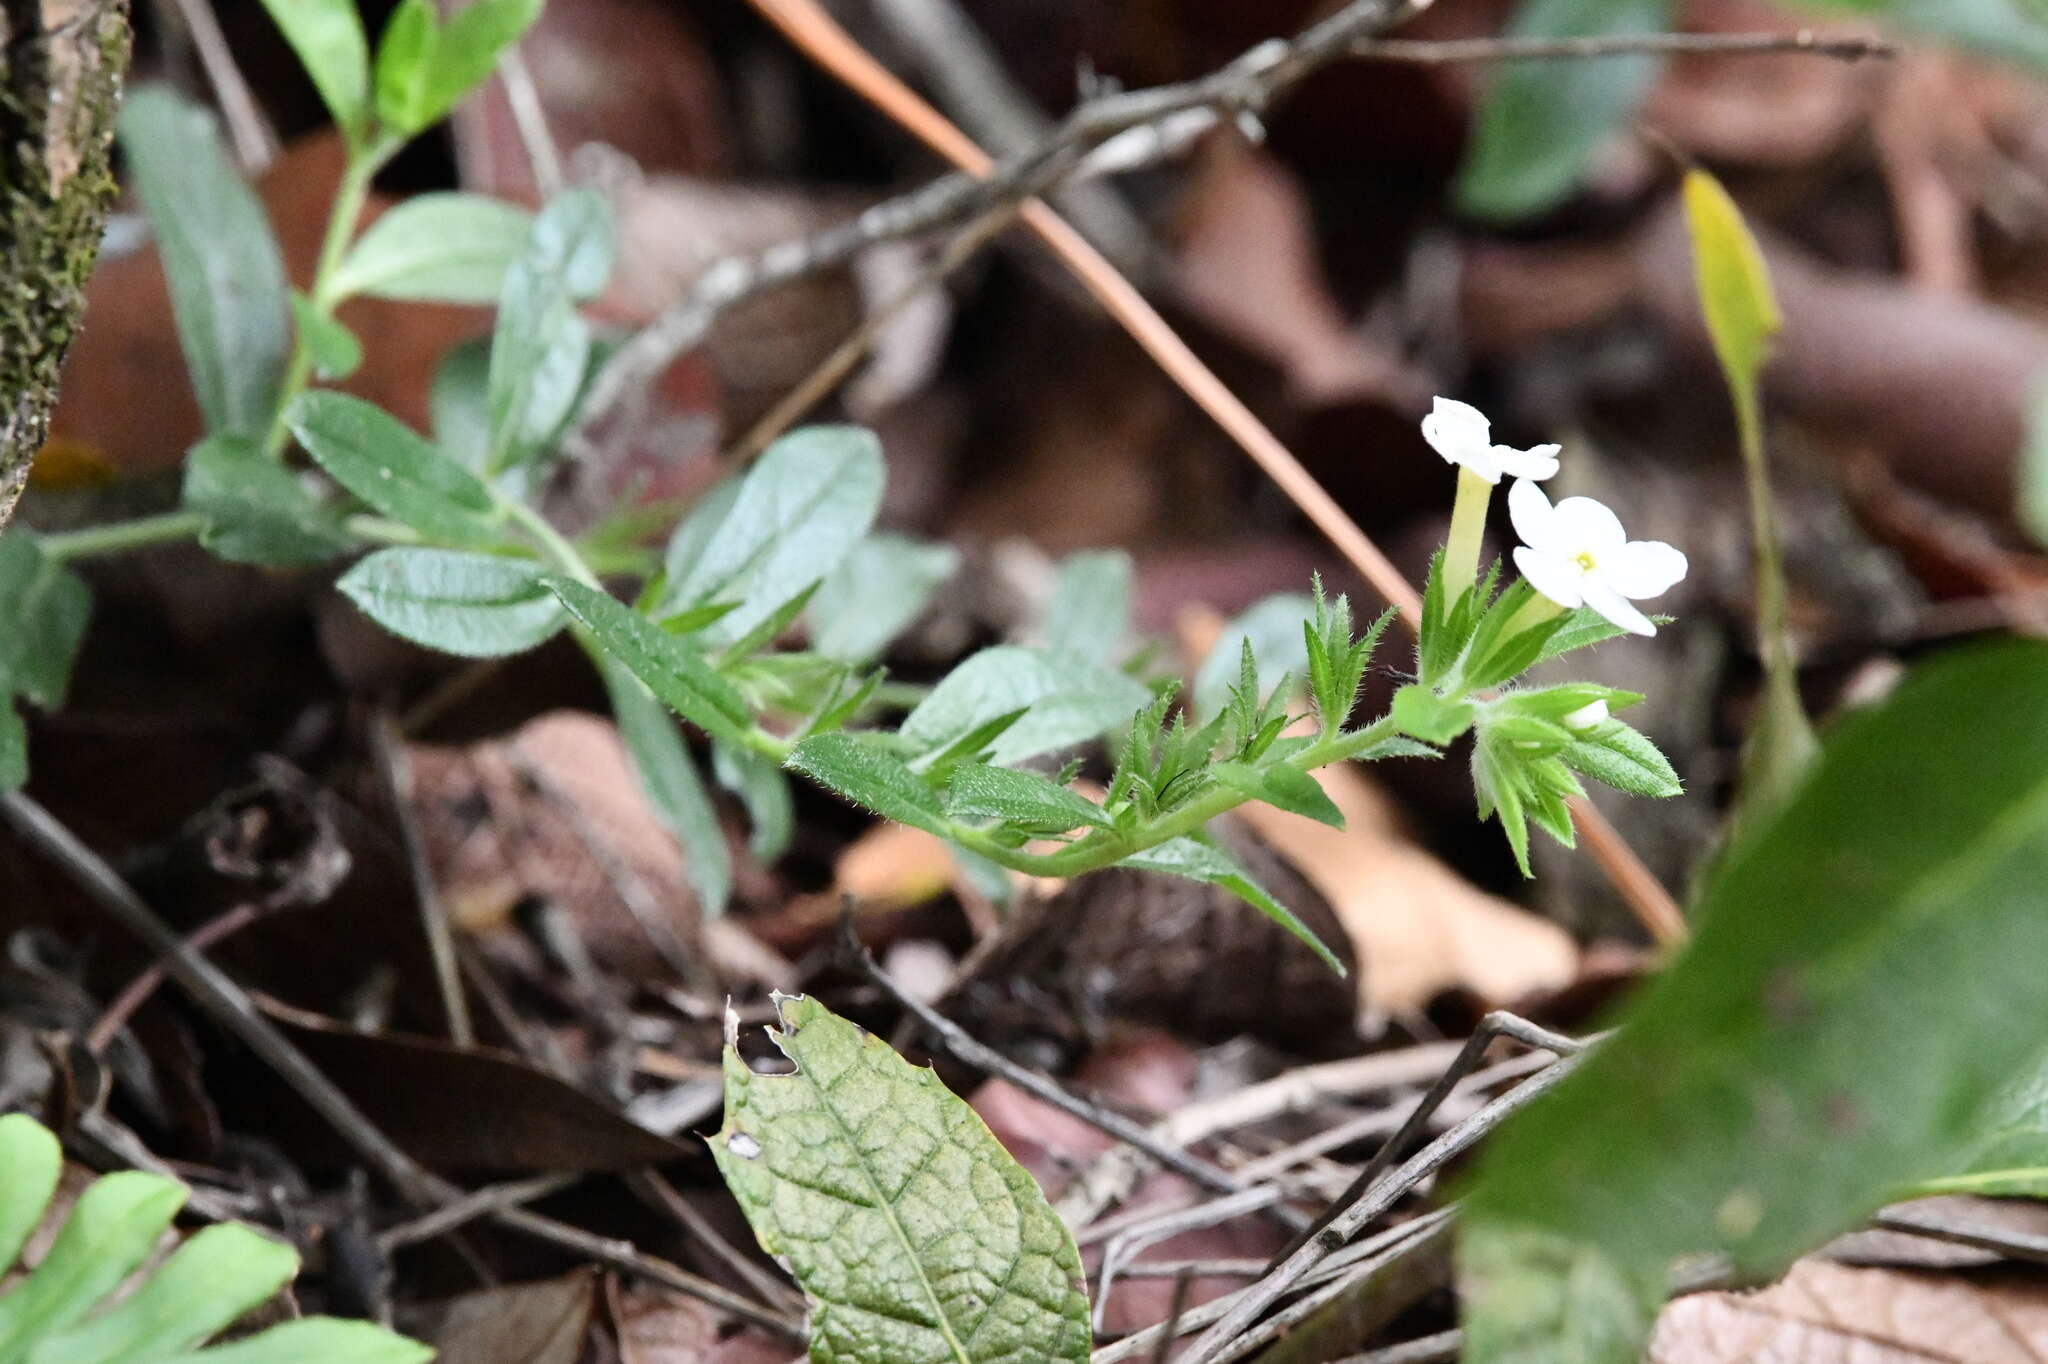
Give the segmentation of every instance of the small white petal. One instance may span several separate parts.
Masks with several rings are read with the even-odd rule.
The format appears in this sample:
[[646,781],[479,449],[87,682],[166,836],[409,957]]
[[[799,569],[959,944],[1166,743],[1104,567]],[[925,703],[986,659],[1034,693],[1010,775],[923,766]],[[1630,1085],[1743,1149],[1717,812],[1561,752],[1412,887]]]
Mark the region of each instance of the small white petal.
[[1533,481],[1518,480],[1511,486],[1508,500],[1511,520],[1517,534],[1525,544],[1537,550],[1547,551],[1562,548],[1553,533],[1553,508],[1548,498]]
[[1656,632],[1655,624],[1609,584],[1597,578],[1589,578],[1581,585],[1585,604],[1616,626],[1641,636],[1654,636]]
[[1604,699],[1597,699],[1562,717],[1562,723],[1566,728],[1575,732],[1584,732],[1596,729],[1611,719],[1608,704]]
[[1521,479],[1538,480],[1548,479],[1558,473],[1559,463],[1557,456],[1562,447],[1556,444],[1546,444],[1524,451],[1495,444],[1490,452],[1494,461],[1505,474]]
[[1627,541],[1626,532],[1616,514],[1604,504],[1594,499],[1583,496],[1566,498],[1555,506],[1553,520],[1556,535],[1570,542],[1569,553],[1585,553],[1591,555],[1601,570],[1605,571],[1607,558],[1621,552]]
[[1603,577],[1626,597],[1638,600],[1657,597],[1686,577],[1689,561],[1682,552],[1664,542],[1638,541],[1629,543],[1608,561],[1602,563]]
[[1580,606],[1584,599],[1582,590],[1587,580],[1578,566],[1567,558],[1524,546],[1514,549],[1514,560],[1522,575],[1538,593],[1560,606],[1570,609]]
[[1422,431],[1429,444],[1448,462],[1469,468],[1489,482],[1498,482],[1499,471],[1491,456],[1492,445],[1489,420],[1475,408],[1455,400],[1437,397],[1432,412],[1422,421]]

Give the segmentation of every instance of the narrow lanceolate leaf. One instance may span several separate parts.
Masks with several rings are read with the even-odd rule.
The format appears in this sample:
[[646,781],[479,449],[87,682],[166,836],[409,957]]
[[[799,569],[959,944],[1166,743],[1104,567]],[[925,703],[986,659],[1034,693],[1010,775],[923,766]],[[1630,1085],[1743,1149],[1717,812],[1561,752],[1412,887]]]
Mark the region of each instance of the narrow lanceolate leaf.
[[1666,798],[1682,794],[1683,785],[1670,763],[1649,739],[1623,722],[1611,720],[1589,733],[1581,734],[1558,754],[1571,769],[1624,792],[1647,797]]
[[354,373],[362,364],[363,352],[359,338],[330,313],[323,311],[307,296],[293,289],[289,296],[290,307],[301,344],[312,360],[315,377],[323,381],[343,380]]
[[742,800],[752,825],[749,846],[757,861],[771,865],[787,851],[794,834],[794,810],[790,779],[777,763],[766,755],[725,744],[713,745],[713,772],[719,784]]
[[343,529],[339,518],[307,489],[301,474],[266,456],[254,439],[238,436],[207,436],[187,454],[181,503],[207,520],[200,540],[214,555],[233,562],[280,566],[304,566],[323,562],[349,549],[355,542]]
[[1195,716],[1205,720],[1224,710],[1240,677],[1240,664],[1244,644],[1249,641],[1255,659],[1261,700],[1289,674],[1298,679],[1308,676],[1309,657],[1302,627],[1314,614],[1313,600],[1300,594],[1280,594],[1259,601],[1227,625],[1192,681]]
[[1005,715],[1024,712],[989,743],[990,761],[998,765],[1012,764],[1051,750],[1085,742],[1122,725],[1151,699],[1149,691],[1131,677],[1077,658],[1052,656],[1016,646],[995,646],[973,655],[946,677],[904,721],[900,734],[924,755],[938,754]]
[[380,550],[355,565],[336,585],[367,615],[391,632],[428,648],[472,658],[500,657],[532,649],[554,635],[567,621],[562,606],[543,581],[542,566],[530,561],[434,548],[397,547]]
[[1032,772],[965,762],[954,769],[950,777],[946,803],[950,813],[959,818],[998,820],[1009,826],[1034,833],[1062,833],[1084,826],[1114,828],[1114,820],[1099,806],[1071,790]]
[[883,817],[943,837],[948,835],[948,822],[936,791],[919,775],[873,741],[854,734],[839,732],[812,736],[797,744],[785,764],[852,802]]
[[1685,178],[1683,192],[1694,252],[1697,287],[1704,316],[1735,410],[1749,493],[1757,579],[1758,619],[1766,677],[1758,718],[1744,750],[1741,815],[1750,818],[1788,794],[1809,766],[1818,743],[1801,703],[1789,625],[1786,588],[1766,463],[1760,387],[1761,375],[1782,320],[1761,252],[1731,197],[1710,173],[1693,169]]
[[836,569],[870,528],[880,504],[884,472],[880,445],[871,433],[851,426],[818,426],[795,431],[772,444],[746,476],[731,505],[696,555],[686,575],[677,576],[674,566],[681,550],[671,545],[671,604],[678,607],[716,600],[738,602],[736,609],[718,623],[714,635],[723,641],[740,637],[787,601]]
[[819,1364],[1012,1364],[1017,1360],[1086,1362],[1092,1345],[1079,1251],[1035,1183],[966,1104],[945,1090],[930,1069],[912,1067],[880,1041],[806,997],[776,997],[783,1027],[770,1035],[796,1068],[794,1075],[763,1075],[751,1071],[731,1044],[725,1050],[726,1118],[711,1150],[766,1251],[783,1259],[811,1302],[809,1356]]
[[147,86],[129,91],[119,119],[120,136],[132,176],[155,233],[169,286],[181,347],[208,431],[263,438],[271,420],[290,348],[287,290],[281,254],[258,199],[232,166],[211,113],[163,87]]
[[485,547],[504,538],[495,521],[492,496],[474,474],[388,413],[365,400],[337,392],[318,390],[301,394],[286,412],[286,421],[295,437],[319,465],[348,491],[372,507],[440,542]]
[[11,1269],[29,1235],[38,1224],[56,1188],[63,1162],[61,1144],[49,1130],[23,1114],[0,1115],[0,1170],[6,1171],[6,1179],[0,1179],[0,1275]]
[[186,1189],[174,1180],[126,1170],[101,1178],[90,1186],[73,1207],[53,1247],[29,1277],[0,1298],[0,1359],[18,1359],[29,1344],[80,1319],[143,1261],[186,1198]]
[[219,1224],[197,1231],[129,1297],[83,1323],[40,1340],[29,1356],[30,1364],[144,1364],[198,1346],[277,1293],[294,1278],[300,1261],[289,1246],[236,1224]]
[[91,613],[91,590],[75,571],[45,555],[33,537],[20,532],[0,536],[0,696],[11,693],[21,694],[48,710],[62,707],[74,665]]
[[375,75],[375,105],[378,116],[402,133],[415,133],[440,119],[489,75],[500,55],[532,25],[541,12],[542,0],[474,0],[442,25],[436,17],[433,0],[403,0],[388,23],[377,53]]
[[448,192],[423,194],[406,200],[379,217],[354,244],[332,281],[330,290],[336,299],[362,294],[399,300],[432,301],[483,306],[497,302],[507,271],[523,250],[532,226],[532,215],[517,206],[481,195]]
[[[1626,57],[1587,61],[1502,63],[1492,74],[1456,189],[1462,209],[1487,219],[1510,220],[1541,213],[1559,204],[1577,188],[1597,150],[1634,112],[1659,67],[1653,57]],[[1526,0],[1514,12],[1509,35],[1534,38],[1646,34],[1670,28],[1672,0]]]
[[1084,551],[1071,555],[1059,565],[1053,592],[1040,633],[1048,651],[1067,653],[1098,663],[1115,664],[1127,650],[1131,623],[1131,589],[1132,565],[1129,555],[1119,551]]
[[753,719],[744,701],[691,645],[664,631],[601,590],[557,576],[543,580],[607,654],[625,666],[660,700],[715,739],[742,744]]
[[1249,903],[1303,941],[1339,975],[1348,974],[1341,961],[1318,936],[1260,886],[1227,853],[1192,838],[1177,838],[1131,857],[1118,865],[1173,875],[1221,887]]
[[367,41],[355,0],[264,0],[264,5],[292,47],[337,124],[353,139],[366,127],[370,104],[369,58]]
[[1284,763],[1261,766],[1238,762],[1224,762],[1210,767],[1210,773],[1216,780],[1248,797],[1341,829],[1345,826],[1343,814],[1313,777]]
[[1476,1364],[1555,1358],[1633,1364],[1674,1260],[1692,1254],[1725,1254],[1742,1277],[1767,1278],[1915,1183],[1948,1168],[1980,1137],[1986,1107],[2038,1061],[2048,1010],[2039,988],[2040,962],[2048,958],[2048,728],[2014,720],[2048,711],[2048,645],[2016,642],[1961,651],[1919,669],[1882,705],[1839,722],[1807,782],[1732,844],[1703,895],[1694,942],[1635,998],[1612,1042],[1497,1136],[1466,1203],[1467,1358]]
[[725,913],[732,888],[732,859],[718,815],[696,765],[667,709],[623,665],[607,661],[603,674],[620,734],[651,807],[684,849],[687,874],[704,913],[714,917]]

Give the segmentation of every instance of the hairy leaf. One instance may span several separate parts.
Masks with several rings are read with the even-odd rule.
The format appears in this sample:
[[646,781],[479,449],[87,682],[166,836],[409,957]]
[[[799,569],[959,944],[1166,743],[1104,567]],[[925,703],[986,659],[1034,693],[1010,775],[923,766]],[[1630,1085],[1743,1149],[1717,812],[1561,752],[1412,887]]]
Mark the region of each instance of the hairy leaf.
[[1221,887],[1249,903],[1303,941],[1339,975],[1347,974],[1343,964],[1318,936],[1260,886],[1226,853],[1194,838],[1177,838],[1125,859],[1121,866],[1173,875]]
[[783,1027],[770,1036],[797,1068],[793,1075],[763,1075],[751,1071],[731,1044],[725,1049],[726,1119],[710,1145],[764,1248],[787,1263],[811,1301],[810,1357],[819,1364],[1086,1362],[1092,1345],[1080,1258],[1072,1238],[1037,1186],[965,1103],[945,1090],[931,1070],[912,1067],[880,1041],[806,997],[776,997]]
[[367,615],[394,634],[427,647],[466,657],[487,658],[516,654],[540,645],[562,628],[566,618],[558,600],[545,584],[542,566],[530,561],[433,548],[394,547],[381,550],[358,562],[336,585]]
[[564,578],[548,577],[543,580],[608,655],[622,663],[660,700],[715,739],[741,744],[753,720],[745,702],[691,645],[661,629],[600,590]]
[[960,554],[949,546],[922,542],[890,533],[876,533],[858,542],[836,569],[825,577],[808,608],[811,647],[820,654],[851,663],[864,663],[877,657],[922,614],[936,588],[959,569]]
[[1216,780],[1250,798],[1340,829],[1344,827],[1343,814],[1313,776],[1285,764],[1261,766],[1238,762],[1223,762],[1212,767],[1209,772]]
[[212,114],[163,86],[144,86],[127,92],[118,125],[135,186],[156,233],[190,381],[209,431],[263,439],[272,419],[290,348],[289,313],[283,260],[260,203],[230,162]]
[[[2048,708],[2048,645],[2014,642],[1963,650],[1922,667],[1879,707],[1841,720],[1807,783],[1732,844],[1701,899],[1698,937],[1632,1001],[1615,1039],[1496,1137],[1466,1204],[1469,1360],[1583,1359],[1588,1364],[1633,1362],[1676,1257],[1724,1253],[1743,1277],[1769,1277],[1970,1147],[1987,1104],[2040,1056],[2039,963],[2048,952],[2048,728],[2012,722]],[[1576,1356],[1568,1332],[1591,1339]]]
[[440,542],[469,546],[488,546],[503,538],[495,522],[492,496],[474,474],[391,415],[363,399],[333,391],[317,390],[298,395],[286,412],[286,422],[301,445],[330,476],[366,504]]
[[602,670],[621,737],[652,808],[686,851],[686,871],[706,916],[723,915],[730,899],[733,873],[731,854],[714,806],[697,767],[667,710],[624,665],[608,660]]
[[883,817],[943,837],[948,835],[947,820],[936,791],[919,775],[872,740],[859,735],[842,732],[810,736],[796,745],[785,764],[861,807]]
[[509,203],[477,194],[443,192],[415,195],[382,214],[357,240],[331,281],[330,292],[337,299],[363,294],[392,299],[443,302],[484,306],[497,303],[507,271],[522,251],[532,228],[533,215]]
[[948,786],[947,807],[954,816],[969,819],[993,819],[1033,833],[1063,833],[1082,826],[1113,828],[1115,823],[1101,807],[1068,788],[1032,772],[975,763],[962,763],[953,769]]
[[609,208],[594,191],[578,189],[560,195],[535,218],[518,255],[504,275],[498,298],[498,319],[492,342],[488,387],[491,423],[490,470],[518,467],[542,452],[572,415],[584,385],[593,345],[589,328],[577,309],[580,287],[594,273],[600,284],[611,268],[615,239]]
[[940,754],[993,720],[1020,711],[1024,713],[989,742],[990,762],[1007,765],[1059,748],[1086,742],[1124,723],[1149,700],[1149,692],[1138,682],[1122,674],[1076,658],[1051,656],[1017,646],[994,646],[973,655],[948,674],[903,722],[901,736],[921,754]]
[[301,475],[265,455],[256,443],[247,437],[219,435],[204,438],[187,453],[181,503],[207,520],[200,542],[218,557],[234,562],[278,566],[303,566],[324,562],[349,549],[355,542],[343,529],[338,517],[306,488]]

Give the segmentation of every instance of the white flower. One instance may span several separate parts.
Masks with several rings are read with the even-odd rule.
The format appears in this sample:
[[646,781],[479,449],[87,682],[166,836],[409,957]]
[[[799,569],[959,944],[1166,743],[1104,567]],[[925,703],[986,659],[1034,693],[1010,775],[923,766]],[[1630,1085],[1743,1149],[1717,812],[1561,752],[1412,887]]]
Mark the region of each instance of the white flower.
[[1543,480],[1557,473],[1559,444],[1540,445],[1525,451],[1492,443],[1489,420],[1472,405],[1437,396],[1432,412],[1422,421],[1422,432],[1430,444],[1448,463],[1460,466],[1492,486],[1504,475],[1522,479]]
[[1603,699],[1597,699],[1563,716],[1562,723],[1566,729],[1579,733],[1589,732],[1602,726],[1611,718],[1608,703]]
[[1617,626],[1643,636],[1655,635],[1654,624],[1629,602],[1660,596],[1685,576],[1688,566],[1685,554],[1663,542],[1629,541],[1616,514],[1602,503],[1586,497],[1570,497],[1554,505],[1533,482],[1519,480],[1510,488],[1509,503],[1512,522],[1524,545],[1513,552],[1516,565],[1534,589],[1557,605],[1572,609],[1585,604]]

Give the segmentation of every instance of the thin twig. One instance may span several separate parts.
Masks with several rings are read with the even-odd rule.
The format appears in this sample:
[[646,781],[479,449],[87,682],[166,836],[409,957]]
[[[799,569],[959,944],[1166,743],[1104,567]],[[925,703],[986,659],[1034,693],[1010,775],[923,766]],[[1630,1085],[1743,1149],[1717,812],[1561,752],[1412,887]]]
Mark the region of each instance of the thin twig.
[[[1432,0],[1355,0],[1290,41],[1269,41],[1201,80],[1092,101],[1073,112],[1047,145],[999,169],[981,149],[861,48],[815,0],[751,0],[755,7],[810,57],[966,173],[1010,193],[1035,193],[1072,167],[1070,154],[1078,147],[1096,146],[1132,129],[1152,128],[1192,110],[1254,115],[1282,91],[1351,47],[1428,7]],[[1414,588],[1300,462],[1196,354],[1130,281],[1045,203],[1026,202],[1020,217],[1171,378],[1258,464],[1378,594],[1396,607],[1410,631],[1420,624],[1420,599]],[[1670,944],[1685,938],[1685,920],[1673,898],[1590,799],[1572,798],[1568,803],[1588,851],[1655,942]],[[626,352],[652,337],[644,379],[650,379],[679,351],[657,354],[669,339],[657,331],[670,316],[706,331],[710,317],[691,322],[688,298],[627,344],[616,358],[627,381]],[[725,285],[748,285],[760,271],[743,262]],[[593,386],[593,403],[607,376],[602,372]],[[691,293],[703,290],[717,267]]]
[[[902,989],[882,970],[858,939],[850,913],[840,919],[841,948],[846,957],[902,1008],[912,1015],[957,1058],[978,1069],[1003,1078],[1017,1088],[1144,1152],[1162,1165],[1213,1191],[1235,1195],[1245,1189],[1247,1184],[1231,1172],[1176,1147],[1159,1142],[1144,1126],[1122,1115],[1078,1097],[1045,1076],[1018,1065],[972,1037],[966,1031]],[[1297,1226],[1305,1221],[1290,1209],[1274,1208],[1272,1214]]]
[[371,724],[371,747],[383,792],[399,832],[422,927],[451,1040],[458,1046],[473,1046],[475,1033],[462,981],[447,908],[439,891],[414,809],[414,781],[401,724],[391,712],[379,710]]
[[676,1219],[690,1235],[702,1243],[764,1302],[798,1312],[803,1310],[803,1296],[793,1290],[787,1280],[776,1277],[722,1236],[712,1222],[655,1170],[649,1169],[628,1177],[629,1186]]
[[1871,1219],[1871,1225],[1879,1229],[1995,1252],[2014,1259],[2048,1264],[2048,1237],[1950,1217],[1909,1207],[1897,1207],[1879,1213]]
[[1165,1364],[1169,1361],[1182,1316],[1186,1310],[1192,1277],[1190,1267],[1182,1264],[1174,1276],[1174,1283],[1168,1313],[1162,1324],[1163,1329],[1152,1358],[1152,1364]]
[[226,124],[239,167],[251,177],[262,175],[275,160],[279,149],[279,140],[235,61],[209,0],[172,0],[196,51]]
[[1456,1359],[1461,1351],[1463,1340],[1461,1331],[1454,1329],[1369,1352],[1346,1357],[1336,1364],[1439,1364]]
[[1094,1311],[1094,1328],[1099,1335],[1103,1332],[1108,1303],[1116,1277],[1124,1267],[1124,1262],[1149,1246],[1184,1232],[1215,1226],[1250,1212],[1264,1210],[1281,1197],[1281,1190],[1273,1184],[1251,1188],[1188,1208],[1155,1215],[1118,1233],[1105,1245],[1098,1269]]
[[1537,60],[1579,60],[1641,55],[1695,55],[1808,54],[1850,61],[1897,56],[1898,45],[1878,37],[1829,35],[1802,28],[1791,32],[1687,33],[1622,34],[1550,38],[1511,37],[1435,40],[1365,38],[1350,45],[1350,55],[1428,65]]
[[1255,1285],[1248,1286],[1230,1310],[1195,1345],[1183,1364],[1215,1364],[1229,1346],[1311,1271],[1412,1190],[1511,1116],[1567,1077],[1578,1065],[1580,1057],[1566,1057],[1529,1081],[1497,1099],[1432,1142],[1398,1168],[1390,1171]]
[[550,131],[532,74],[517,44],[505,49],[498,62],[497,73],[502,83],[518,134],[535,178],[536,187],[543,202],[552,199],[562,191],[564,184],[563,168],[558,146]]
[[584,1177],[583,1171],[546,1174],[484,1187],[448,1202],[421,1217],[393,1225],[378,1235],[379,1249],[387,1255],[408,1246],[441,1237],[477,1219],[511,1207],[520,1207],[580,1182]]
[[[85,1040],[86,1049],[95,1056],[101,1055],[163,981],[167,968],[163,962],[155,962],[139,973],[109,1005],[94,1024]],[[257,905],[245,902],[234,906],[204,924],[185,939],[185,947],[195,955],[203,954],[225,938],[257,921],[261,916]]]

